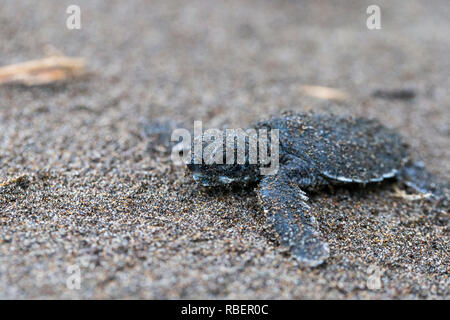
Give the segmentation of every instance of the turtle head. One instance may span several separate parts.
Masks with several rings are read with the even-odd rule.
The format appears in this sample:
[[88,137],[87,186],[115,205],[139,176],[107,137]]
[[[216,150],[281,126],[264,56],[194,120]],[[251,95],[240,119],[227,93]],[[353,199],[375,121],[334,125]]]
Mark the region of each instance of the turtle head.
[[209,135],[204,134],[201,142],[199,137],[195,138],[192,145],[190,161],[186,164],[192,174],[195,181],[200,184],[207,187],[212,187],[228,185],[246,185],[259,180],[259,168],[257,163],[253,164],[249,161],[249,144],[248,139],[243,138],[243,140],[233,139],[231,144],[227,145],[225,131],[221,134],[216,132],[216,139],[211,140]]

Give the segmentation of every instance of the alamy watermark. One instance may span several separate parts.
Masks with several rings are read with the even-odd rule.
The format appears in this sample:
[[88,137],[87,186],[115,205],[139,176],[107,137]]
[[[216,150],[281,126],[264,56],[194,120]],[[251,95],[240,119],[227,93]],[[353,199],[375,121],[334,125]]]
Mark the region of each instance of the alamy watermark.
[[79,290],[81,287],[81,270],[79,266],[77,265],[72,265],[68,266],[67,271],[68,277],[66,281],[66,285],[69,290]]
[[383,272],[380,268],[375,265],[370,265],[367,271],[368,277],[366,281],[367,288],[371,290],[378,290],[382,288],[382,282],[381,278],[383,274]]
[[66,13],[69,15],[66,20],[66,27],[71,30],[77,29],[77,30],[81,29],[81,10],[79,6],[77,5],[69,5],[66,10]]
[[253,128],[247,129],[227,129],[223,130],[215,129],[210,129],[203,131],[202,121],[194,121],[194,140],[189,130],[182,128],[175,129],[172,133],[171,138],[171,142],[179,142],[172,149],[171,159],[176,164],[190,164],[211,165],[220,164],[259,165],[261,175],[273,175],[278,172],[279,162],[279,130],[275,129],[269,130],[265,128],[257,129]]
[[366,13],[369,15],[366,21],[366,25],[369,30],[374,30],[381,29],[381,10],[379,6],[377,5],[371,5],[367,7]]

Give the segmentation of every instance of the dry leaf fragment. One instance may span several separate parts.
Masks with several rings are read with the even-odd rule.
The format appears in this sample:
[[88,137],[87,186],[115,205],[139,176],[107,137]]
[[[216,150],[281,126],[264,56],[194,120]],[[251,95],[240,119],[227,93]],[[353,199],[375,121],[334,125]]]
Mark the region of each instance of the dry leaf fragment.
[[332,100],[339,101],[344,101],[348,99],[349,95],[345,92],[341,90],[333,88],[327,87],[317,86],[313,86],[305,85],[300,88],[303,94],[314,97],[322,99]]
[[431,197],[432,195],[431,193],[411,194],[406,193],[404,190],[400,190],[396,185],[394,188],[394,191],[391,195],[394,197],[404,199],[410,201],[414,201],[418,200],[427,199]]
[[62,56],[52,56],[46,58],[0,67],[0,85],[4,84],[19,83],[29,86],[36,85],[43,85],[61,81],[84,74],[85,62],[83,58],[74,58]]

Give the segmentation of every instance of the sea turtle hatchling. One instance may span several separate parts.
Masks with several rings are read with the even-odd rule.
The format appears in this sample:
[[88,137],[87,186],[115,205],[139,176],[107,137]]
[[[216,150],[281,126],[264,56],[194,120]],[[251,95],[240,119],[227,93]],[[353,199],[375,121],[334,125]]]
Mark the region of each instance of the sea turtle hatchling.
[[194,164],[193,159],[187,165],[196,181],[205,186],[218,186],[228,184],[248,185],[249,182],[257,183],[256,192],[266,215],[268,224],[272,227],[282,244],[289,248],[290,253],[303,265],[316,266],[324,262],[329,255],[329,246],[321,235],[307,203],[308,198],[305,192],[318,189],[326,185],[343,184],[363,185],[382,181],[386,179],[395,178],[417,191],[423,193],[427,193],[437,198],[443,197],[443,193],[433,176],[426,171],[423,166],[412,161],[407,146],[396,132],[383,126],[379,121],[360,118],[350,118],[309,113],[298,114],[286,113],[281,116],[253,125],[257,129],[279,129],[279,169],[276,175],[260,175],[257,165],[252,165],[247,161],[244,165],[232,164]]

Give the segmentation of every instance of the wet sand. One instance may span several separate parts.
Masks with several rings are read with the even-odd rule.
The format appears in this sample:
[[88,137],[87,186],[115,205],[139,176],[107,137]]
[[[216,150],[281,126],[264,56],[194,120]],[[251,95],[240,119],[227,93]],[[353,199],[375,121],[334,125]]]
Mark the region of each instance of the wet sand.
[[[327,263],[315,269],[302,268],[273,240],[253,190],[224,190],[206,191],[196,185],[182,167],[173,165],[167,152],[144,133],[143,125],[170,119],[191,128],[194,120],[202,120],[204,127],[243,127],[284,110],[320,112],[375,117],[401,133],[430,171],[444,179],[450,179],[450,20],[450,7],[446,1],[379,1],[382,12],[382,30],[370,31],[365,26],[367,1],[347,1],[337,5],[329,1],[189,1],[100,1],[78,1],[82,12],[82,30],[68,30],[65,26],[67,1],[18,1],[3,2],[0,12],[0,66],[43,57],[51,45],[67,55],[85,57],[92,75],[60,85],[30,88],[14,85],[0,87],[0,298],[142,298],[159,299],[198,298],[317,299],[449,299],[449,209],[429,200],[410,201],[393,196],[395,182],[364,188],[337,188],[312,195],[310,204],[330,245],[331,256]],[[309,97],[300,88],[305,85],[327,86],[345,91],[350,97],[347,101],[335,102]],[[408,100],[394,100],[371,96],[377,89],[412,88],[417,96]],[[67,288],[73,270],[81,272],[80,290]]]

